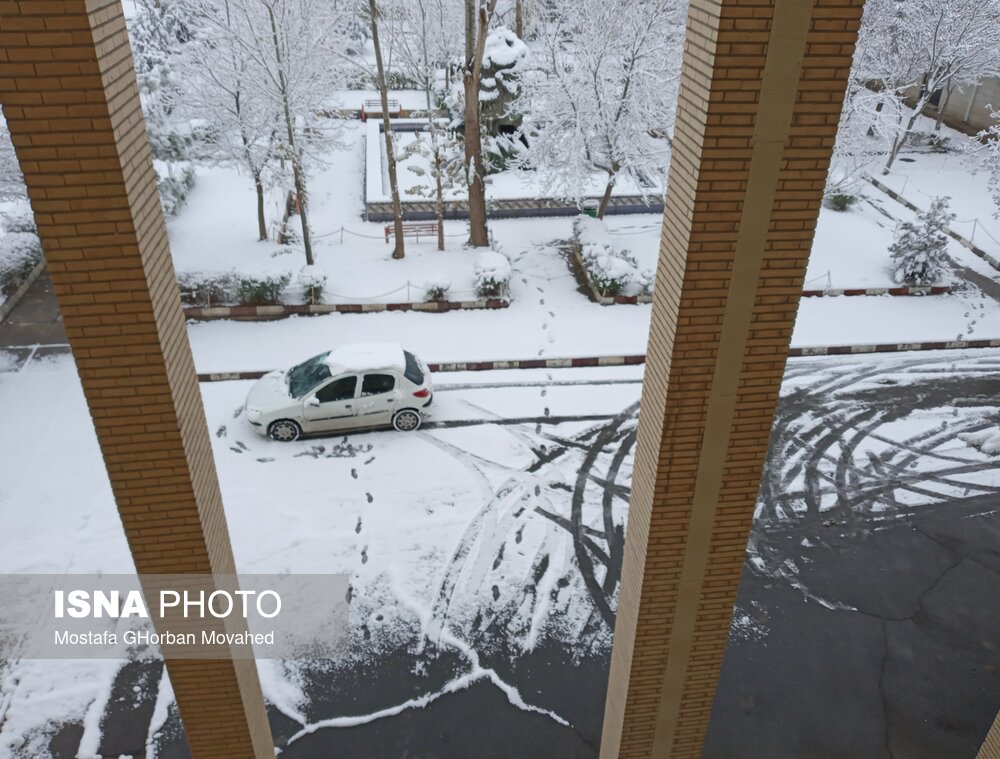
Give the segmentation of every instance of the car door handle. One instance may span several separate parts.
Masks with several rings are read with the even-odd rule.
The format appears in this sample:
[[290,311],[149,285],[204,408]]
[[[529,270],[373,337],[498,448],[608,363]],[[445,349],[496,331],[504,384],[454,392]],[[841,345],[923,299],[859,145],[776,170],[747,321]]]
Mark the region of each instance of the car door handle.
[[395,401],[395,399],[394,398],[390,398],[386,400],[388,401],[387,402],[391,403]]
[[352,408],[352,405],[350,404],[345,404],[345,408]]

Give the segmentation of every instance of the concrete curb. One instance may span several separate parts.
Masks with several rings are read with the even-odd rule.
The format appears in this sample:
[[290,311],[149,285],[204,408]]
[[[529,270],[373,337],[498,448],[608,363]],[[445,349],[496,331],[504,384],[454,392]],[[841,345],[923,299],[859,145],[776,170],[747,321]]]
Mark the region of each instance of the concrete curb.
[[953,291],[951,286],[921,286],[915,287],[903,286],[905,287],[879,288],[837,289],[811,290],[802,291],[802,297],[873,296],[920,296],[949,294]]
[[321,315],[335,313],[365,313],[395,311],[416,311],[432,313],[441,313],[459,310],[503,309],[509,307],[511,301],[504,299],[487,299],[472,301],[444,301],[388,303],[342,304],[314,304],[292,305],[214,307],[184,307],[183,311],[186,319],[199,320],[234,319],[253,321],[279,319],[294,315]]
[[[973,253],[988,263],[995,269],[1000,270],[1000,261],[972,242],[949,228],[945,228],[946,233]],[[873,177],[869,177],[870,182],[878,189],[900,204],[917,213],[923,213],[923,210],[884,184]]]
[[[551,369],[643,365],[647,359],[644,354],[563,358],[431,363],[427,366],[432,373],[527,369]],[[849,355],[964,349],[1000,348],[1000,339],[970,340],[838,346],[790,348],[788,355],[792,358],[816,356]],[[198,373],[198,381],[210,382],[260,379],[267,371],[243,371],[238,372]]]
[[0,322],[4,321],[7,317],[21,301],[29,289],[39,277],[46,267],[46,263],[43,257],[33,268],[24,280],[18,287],[0,306]]

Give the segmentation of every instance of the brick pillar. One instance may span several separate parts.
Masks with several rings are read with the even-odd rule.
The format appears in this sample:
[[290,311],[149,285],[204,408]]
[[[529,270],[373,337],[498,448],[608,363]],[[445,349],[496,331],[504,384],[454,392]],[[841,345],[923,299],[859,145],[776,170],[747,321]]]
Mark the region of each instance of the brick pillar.
[[725,647],[773,417],[860,22],[863,0],[691,0],[674,146],[654,300],[620,597],[601,751],[601,757],[700,757]]
[[977,755],[977,759],[1000,759],[1000,715],[998,715],[991,728],[980,750]]
[[[120,0],[0,1],[0,97],[28,188],[48,266],[136,568],[141,573],[234,574],[234,564],[207,430],[172,267]],[[274,749],[253,661],[169,661],[168,670],[194,759],[273,759]]]

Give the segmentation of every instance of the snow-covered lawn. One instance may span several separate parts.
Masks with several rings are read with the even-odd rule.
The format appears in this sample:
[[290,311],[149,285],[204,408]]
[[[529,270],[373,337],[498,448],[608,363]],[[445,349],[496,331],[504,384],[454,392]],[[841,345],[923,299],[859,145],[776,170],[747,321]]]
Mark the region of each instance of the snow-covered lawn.
[[[396,155],[407,156],[398,162],[398,176],[401,198],[405,201],[431,200],[426,194],[412,191],[416,185],[429,186],[431,164],[427,157],[419,154],[407,155],[407,151],[421,138],[420,133],[413,131],[396,131]],[[487,200],[546,198],[558,198],[551,187],[535,172],[509,169],[488,176],[486,182]],[[380,120],[370,118],[366,126],[366,198],[370,201],[386,201],[390,199],[390,192],[384,139]],[[662,179],[651,179],[646,187],[640,187],[630,178],[623,175],[616,184],[612,193],[617,196],[647,196],[652,204],[662,197]],[[607,176],[595,171],[589,183],[580,189],[582,196],[599,197],[603,194],[607,180]],[[464,199],[467,193],[461,186],[447,189],[445,195],[447,200]],[[420,120],[399,120],[395,123],[420,124]]]
[[[998,210],[988,187],[988,173],[984,171],[974,172],[976,158],[947,152],[947,154],[906,151],[895,163],[889,175],[883,176],[880,171],[872,171],[874,177],[922,209],[926,209],[934,198],[945,196],[952,198],[951,209],[958,217],[950,226],[957,232],[994,256],[1000,257],[1000,219],[996,216]],[[946,134],[956,135],[944,126],[941,130]],[[954,136],[951,143],[956,143],[959,138]]]

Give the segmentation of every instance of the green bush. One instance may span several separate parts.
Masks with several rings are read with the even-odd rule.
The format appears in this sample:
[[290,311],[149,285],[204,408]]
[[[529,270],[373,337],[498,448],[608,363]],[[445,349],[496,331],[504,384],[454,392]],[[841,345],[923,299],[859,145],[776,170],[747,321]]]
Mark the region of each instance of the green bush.
[[842,212],[848,210],[853,204],[857,202],[858,198],[854,195],[842,193],[837,193],[827,197],[827,205],[834,210]]
[[255,306],[279,304],[282,291],[287,287],[291,280],[291,276],[288,272],[279,274],[243,275],[239,276],[236,286],[236,300],[241,305],[251,305]]

